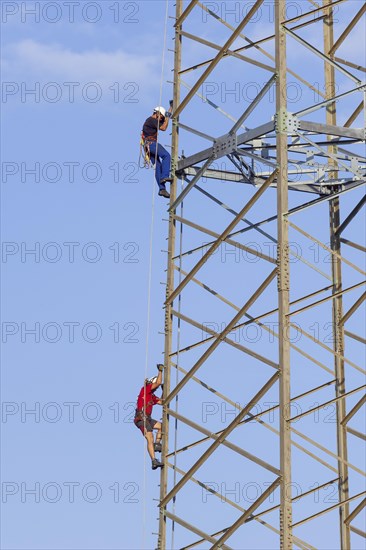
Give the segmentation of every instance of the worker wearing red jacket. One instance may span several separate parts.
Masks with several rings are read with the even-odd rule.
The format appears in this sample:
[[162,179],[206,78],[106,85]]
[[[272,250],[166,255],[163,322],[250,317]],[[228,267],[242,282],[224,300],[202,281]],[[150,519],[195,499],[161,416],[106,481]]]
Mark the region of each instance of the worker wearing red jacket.
[[[147,449],[152,461],[152,470],[163,467],[163,463],[155,458],[155,452],[161,452],[162,448],[161,442],[162,434],[162,429],[161,422],[157,421],[151,417],[153,406],[156,404],[162,405],[162,399],[158,398],[155,394],[156,389],[162,385],[162,373],[164,366],[161,364],[157,364],[158,376],[156,376],[146,380],[138,395],[136,411],[134,421],[135,424],[140,430],[147,440]],[[157,430],[156,438],[154,443],[153,430]]]

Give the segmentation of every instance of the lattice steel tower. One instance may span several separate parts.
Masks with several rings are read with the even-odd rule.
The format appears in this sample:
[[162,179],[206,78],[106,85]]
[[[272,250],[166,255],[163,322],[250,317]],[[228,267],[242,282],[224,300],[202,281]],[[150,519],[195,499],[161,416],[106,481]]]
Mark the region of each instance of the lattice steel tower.
[[172,160],[175,179],[171,189],[165,323],[165,355],[163,469],[161,474],[158,548],[302,548],[362,548],[364,533],[362,522],[365,500],[363,433],[365,405],[364,336],[359,333],[364,324],[365,276],[363,207],[365,203],[365,69],[359,58],[362,45],[357,38],[365,27],[365,3],[340,0],[209,2],[177,0],[175,19]]

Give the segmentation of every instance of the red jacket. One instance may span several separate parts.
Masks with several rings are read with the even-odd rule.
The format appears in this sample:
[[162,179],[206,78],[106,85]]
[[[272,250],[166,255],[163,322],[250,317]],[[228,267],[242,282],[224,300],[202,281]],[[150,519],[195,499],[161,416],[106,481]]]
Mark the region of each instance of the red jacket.
[[150,416],[154,405],[161,400],[152,392],[152,384],[150,384],[142,387],[138,396],[137,403],[137,410],[143,410],[147,416]]

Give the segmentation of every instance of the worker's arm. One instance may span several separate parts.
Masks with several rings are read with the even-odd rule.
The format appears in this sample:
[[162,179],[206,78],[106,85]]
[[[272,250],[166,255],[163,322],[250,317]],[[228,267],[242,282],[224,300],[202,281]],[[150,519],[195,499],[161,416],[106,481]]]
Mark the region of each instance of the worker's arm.
[[158,364],[157,367],[159,372],[158,373],[157,380],[156,382],[152,384],[152,390],[154,390],[159,387],[162,383],[162,376],[163,368],[164,368],[162,364]]
[[[164,131],[166,130],[168,126],[169,120],[170,117],[166,116],[163,124],[159,127],[160,129],[160,130]],[[170,113],[172,113],[173,107],[172,101],[170,105],[170,106],[167,112]]]

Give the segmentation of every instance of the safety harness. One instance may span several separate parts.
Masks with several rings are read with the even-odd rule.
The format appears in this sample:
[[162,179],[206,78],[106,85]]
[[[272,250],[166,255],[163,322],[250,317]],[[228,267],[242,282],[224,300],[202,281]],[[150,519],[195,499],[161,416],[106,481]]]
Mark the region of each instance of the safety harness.
[[[157,141],[157,134],[150,136],[146,136],[142,130],[141,134],[140,143],[140,168],[150,168],[152,165],[151,161],[150,148],[150,144]],[[143,159],[143,162],[141,162],[141,159]]]

